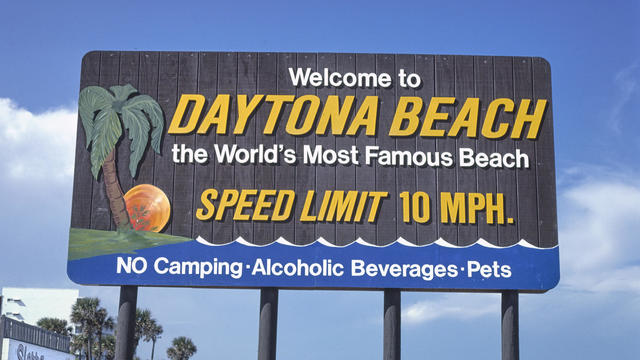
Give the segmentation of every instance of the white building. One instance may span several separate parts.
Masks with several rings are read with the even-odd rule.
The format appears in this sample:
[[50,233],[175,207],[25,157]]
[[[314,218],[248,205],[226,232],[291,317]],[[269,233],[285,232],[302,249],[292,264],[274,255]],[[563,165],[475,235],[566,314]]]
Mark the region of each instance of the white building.
[[69,325],[71,325],[70,316],[72,306],[79,297],[79,291],[75,289],[26,288],[7,288],[2,288],[0,308],[0,313],[8,318],[24,322],[28,324],[35,325],[40,318],[47,317],[51,317],[66,320]]
[[47,331],[38,327],[4,317],[0,317],[0,360],[74,360],[75,356],[69,353],[70,347],[70,337],[57,334]]

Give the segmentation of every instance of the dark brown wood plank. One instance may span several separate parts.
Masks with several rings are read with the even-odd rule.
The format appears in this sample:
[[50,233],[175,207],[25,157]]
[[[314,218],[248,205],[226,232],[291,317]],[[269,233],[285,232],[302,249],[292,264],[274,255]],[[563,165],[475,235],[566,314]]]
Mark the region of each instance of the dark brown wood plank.
[[[288,69],[296,67],[296,53],[278,53],[277,86],[277,93],[283,95],[296,95],[296,90],[289,77]],[[278,189],[284,189],[295,190],[295,166],[289,165],[281,161],[280,165],[275,168],[275,187]],[[291,108],[291,104],[285,104],[283,108],[278,126],[276,130],[276,144],[283,145],[285,149],[295,149],[295,138],[287,134],[285,130]],[[282,237],[291,243],[295,242],[295,214],[292,213],[290,218],[285,221],[276,223],[274,227],[275,233],[275,239]]]
[[[203,95],[206,100],[204,112],[208,110],[214,100],[217,92],[218,72],[218,54],[213,52],[199,52],[198,93]],[[197,164],[195,167],[194,192],[194,208],[199,208],[201,205],[201,194],[207,189],[214,187],[214,168],[213,160],[210,156],[209,162],[201,165]],[[194,217],[193,224],[193,237],[200,236],[206,240],[211,242],[213,239],[213,220],[200,221]],[[212,157],[216,136],[213,128],[208,134],[202,135],[196,135],[196,148],[204,148]]]
[[535,100],[544,99],[548,101],[540,132],[540,137],[536,144],[536,156],[538,183],[537,182],[538,200],[539,247],[552,247],[558,244],[556,198],[554,141],[552,103],[551,80],[551,71],[549,63],[544,58],[533,58],[533,96]]
[[[128,131],[127,132],[123,125],[123,134],[117,146],[117,175],[123,192],[126,193],[133,185],[133,179],[129,167],[129,161],[131,152],[130,148],[131,142]],[[123,86],[129,84],[138,90],[139,78],[139,52],[121,52],[120,59],[118,85]]]
[[[516,140],[516,146],[520,151],[529,156],[530,164],[529,168],[516,169],[517,179],[517,183],[518,209],[517,220],[519,224],[519,231],[518,240],[523,239],[535,246],[538,246],[538,225],[537,202],[536,169],[536,159],[535,144],[534,140],[530,140],[523,136],[521,140]],[[526,57],[516,57],[514,60],[514,100],[519,110],[521,103],[521,99],[527,99],[531,100],[533,96],[532,77],[532,69],[531,58]],[[531,102],[529,112],[533,113],[536,104]],[[512,217],[512,214],[506,213],[505,218]],[[528,131],[528,126],[524,128]]]
[[[173,191],[174,195],[173,200],[174,220],[173,230],[173,234],[180,236],[192,237],[192,224],[194,216],[194,186],[195,162],[175,163]],[[178,99],[183,94],[192,94],[197,93],[198,67],[198,54],[194,52],[180,52],[179,57],[178,82]],[[180,146],[184,144],[187,149],[195,149],[195,134],[186,134],[184,135],[176,135],[176,143]],[[190,118],[192,112],[185,113],[185,119]]]
[[[248,104],[256,93],[257,79],[257,53],[238,53],[238,79],[236,100],[240,94],[247,95],[247,102]],[[254,175],[255,177],[254,165],[250,164],[235,164],[235,186],[238,191],[255,188]],[[236,135],[236,143],[239,148],[253,149],[256,145],[256,124],[255,117],[250,117],[247,123],[246,132],[242,135]],[[241,235],[246,241],[254,242],[253,235],[253,224],[251,220],[240,220],[235,222],[234,239]],[[245,209],[242,214],[252,214],[252,209]],[[249,200],[257,200],[256,196],[249,198]]]
[[[376,146],[376,138],[368,136],[361,132],[360,136],[356,138],[356,145],[360,154],[360,165],[356,167],[356,189],[361,192],[366,191],[376,191],[376,169],[375,165],[366,165],[364,155],[367,146]],[[377,237],[376,238],[377,227],[375,223],[369,223],[364,215],[362,220],[356,224],[356,236],[370,243],[375,244]],[[376,56],[373,54],[356,54],[356,72],[376,73]],[[376,96],[376,91],[374,87],[364,88],[356,88],[356,96],[351,116],[354,116],[359,106],[367,96]],[[367,214],[367,209],[372,208],[370,203],[363,214]],[[382,131],[379,127],[377,131]]]
[[[513,98],[513,59],[510,57],[494,57],[494,98]],[[517,214],[517,196],[513,196],[517,193],[517,186],[516,173],[511,169],[506,169],[502,168],[496,170],[498,192],[506,194],[504,200],[504,204],[505,214]],[[510,246],[518,241],[517,221],[513,225],[508,224],[498,225],[498,244],[501,246]],[[507,139],[497,140],[497,153],[515,152],[515,143],[511,140]],[[504,108],[500,108],[495,124],[506,123],[512,126],[515,115],[504,111]]]
[[[275,94],[277,91],[277,54],[273,53],[259,53],[258,58],[257,91],[261,94]],[[263,144],[266,149],[272,147],[275,142],[275,135],[265,135],[263,129],[264,129],[269,115],[270,107],[268,104],[263,104],[258,110],[255,116],[256,130],[256,144]],[[258,164],[255,168],[255,185],[258,190],[270,190],[275,189],[275,166],[267,164]],[[270,243],[275,240],[274,233],[274,223],[270,221],[256,221],[254,224],[254,234],[253,239],[255,243],[261,245]],[[269,211],[265,211],[266,214],[273,214]]]
[[[106,193],[102,171],[101,170],[98,180],[93,186],[92,207],[92,214],[91,229],[106,230],[115,229],[115,224],[112,223],[109,202]],[[106,89],[118,84],[119,70],[119,66],[120,52],[102,52],[100,64],[100,78],[99,85]]]
[[[347,191],[356,189],[356,171],[355,166],[349,165],[344,165],[336,164],[336,190],[342,190]],[[355,224],[351,222],[336,222],[336,244],[343,245],[353,242],[356,238],[356,231]],[[346,54],[337,54],[337,71],[342,74],[356,71],[356,54],[344,53]],[[352,136],[337,136],[335,142],[335,150],[339,151],[344,149],[348,150],[355,145],[355,138]],[[355,95],[355,89],[343,86],[336,89],[336,93],[343,102],[346,97]],[[360,134],[364,137],[364,131]]]
[[[315,189],[316,169],[315,165],[310,165],[302,163],[302,157],[305,145],[314,149],[316,142],[315,127],[313,127],[309,134],[295,137],[296,149],[296,153],[299,161],[296,168],[296,173],[295,190],[298,198],[296,202],[295,211],[295,228],[296,244],[308,244],[316,241],[315,224],[311,222],[307,222],[303,223],[299,221],[299,217],[302,212],[307,192]],[[299,53],[297,56],[297,67],[304,69],[309,68],[313,71],[317,71],[317,54],[313,53]],[[305,95],[316,95],[316,87],[309,85],[305,87],[299,85],[296,90],[296,95],[299,97]],[[309,105],[301,114],[298,123],[299,125],[305,120],[309,110]],[[322,108],[323,107],[319,107],[314,120],[315,124]]]
[[[416,192],[417,182],[415,166],[404,166],[398,165],[396,168],[396,196],[394,200],[397,204],[396,217],[398,219],[397,228],[397,236],[401,237],[410,242],[415,243],[417,238],[417,229],[416,222],[412,220],[408,224],[402,220],[403,216],[403,207],[400,199],[399,194],[405,191],[412,195]],[[402,87],[397,76],[402,68],[406,74],[415,73],[415,56],[411,55],[396,55],[394,75],[396,83],[396,91],[395,102],[397,107],[399,99],[404,96],[410,97],[415,95],[415,91],[410,86]],[[412,154],[416,152],[416,146],[417,136],[398,137],[396,139],[396,149],[400,151],[406,151]]]
[[[76,228],[90,228],[91,224],[93,187],[94,181],[91,172],[90,152],[86,147],[86,137],[80,117],[78,116],[75,156],[73,195],[71,218],[71,227]],[[80,91],[88,86],[95,86],[99,85],[100,71],[100,52],[93,51],[88,53],[83,57],[82,62],[80,84]]]
[[[457,244],[457,224],[447,223],[442,223],[440,219],[442,219],[440,198],[441,194],[445,192],[449,192],[453,195],[457,190],[456,171],[457,163],[450,167],[440,166],[437,170],[437,191],[435,204],[438,214],[436,218],[439,223],[438,230],[438,236],[452,244]],[[435,59],[436,83],[436,96],[441,97],[455,97],[455,57],[448,55],[437,55]],[[452,138],[447,138],[446,134],[456,116],[455,106],[442,105],[438,111],[444,113],[449,113],[448,121],[437,121],[433,128],[445,130],[445,137],[436,139],[437,151],[441,154],[445,152],[451,153],[457,159],[456,148],[456,139]]]
[[[474,77],[474,62],[472,56],[456,56],[455,69],[455,93],[457,100],[457,110],[462,107],[467,98],[475,98]],[[477,191],[477,184],[476,171],[474,167],[468,168],[462,168],[458,162],[457,171],[457,192],[474,193]],[[477,222],[474,224],[467,223],[458,225],[458,245],[463,246],[469,245],[478,241],[478,227]],[[458,148],[467,148],[472,149],[476,154],[476,139],[470,137],[467,131],[463,129],[459,135],[457,142]]]
[[[162,109],[164,114],[164,129],[167,129],[175,111],[178,97],[177,91],[178,81],[178,62],[179,54],[174,52],[164,52],[159,54],[158,96],[157,100]],[[174,197],[173,192],[174,164],[172,160],[171,148],[175,141],[175,136],[171,135],[167,135],[165,130],[165,137],[161,144],[161,155],[156,154],[154,161],[154,182],[157,187],[164,191],[173,206]],[[164,231],[165,233],[172,234],[174,210],[172,211],[171,218]]]
[[[334,190],[336,182],[336,169],[335,165],[327,165],[324,164],[316,166],[316,175],[315,188],[316,192],[315,213],[319,210],[322,196],[324,196],[325,191]],[[326,240],[335,244],[336,240],[335,233],[335,223],[331,222],[318,221],[316,224],[316,237],[322,237]],[[336,71],[337,67],[337,55],[333,53],[320,53],[318,56],[318,71],[322,71],[326,67],[331,72]],[[335,137],[329,131],[328,135],[320,135],[316,136],[316,144],[321,146],[326,149],[335,149]],[[325,102],[328,96],[335,94],[335,88],[331,87],[321,87],[317,89],[317,93],[322,102]]]
[[[434,242],[438,237],[437,231],[439,222],[437,217],[438,211],[436,207],[438,195],[436,185],[436,169],[427,165],[428,166],[416,168],[417,184],[417,191],[424,191],[430,196],[431,214],[430,220],[426,223],[417,224],[417,244],[423,245]],[[434,56],[428,55],[416,55],[415,59],[416,63],[416,73],[422,78],[422,87],[416,90],[416,96],[420,97],[425,104],[419,118],[424,121],[424,115],[429,102],[435,94],[435,60]],[[424,138],[417,136],[416,150],[424,152],[426,154],[435,154],[437,150],[436,147],[436,139],[432,138]]]
[[[378,211],[377,226],[377,245],[386,245],[397,240],[397,201],[398,197],[396,189],[395,167],[376,165],[376,191],[387,191],[390,195],[385,199],[383,199]],[[390,74],[393,80],[393,85],[387,88],[378,88],[376,92],[380,98],[379,105],[378,133],[376,143],[381,148],[378,150],[395,150],[395,139],[387,135],[388,134],[395,111],[395,89],[397,82],[395,71],[395,56],[390,54],[380,54],[376,56],[376,68],[378,74],[385,73]]]
[[[494,88],[494,67],[493,58],[489,56],[479,56],[475,58],[475,75],[474,79],[476,92],[476,96],[480,101],[480,107],[478,127],[479,131],[481,131],[484,120],[489,103],[493,100]],[[476,171],[478,192],[483,193],[497,193],[497,181],[495,169],[489,167],[481,168],[476,166]],[[498,243],[497,225],[493,224],[487,224],[487,215],[485,210],[477,214],[478,228],[478,237],[483,239],[492,244],[497,245]],[[496,141],[488,139],[480,135],[477,141],[477,151],[489,154],[496,152]]]
[[[218,95],[223,94],[230,94],[235,99],[235,95],[237,91],[238,57],[238,53],[220,53],[218,59]],[[234,240],[233,236],[234,232],[233,209],[228,209],[225,213],[222,221],[215,221],[213,225],[213,239],[214,243],[227,243]],[[214,187],[221,193],[226,189],[235,189],[234,164],[220,164],[216,160],[214,174]],[[226,135],[216,135],[216,144],[221,145],[226,144],[230,146],[235,143],[235,137],[233,134],[233,129],[235,125],[236,109],[235,102],[231,100],[231,105],[229,109],[229,121]]]
[[[158,94],[158,89],[159,53],[155,52],[140,52],[139,57],[140,66],[139,69],[138,90],[140,94],[146,94],[157,100]],[[152,184],[153,180],[154,160],[155,160],[154,151],[150,146],[148,146],[140,162],[136,178],[134,180],[134,185],[143,184]],[[166,117],[173,114],[162,114]],[[166,133],[166,128],[164,128],[162,133]]]

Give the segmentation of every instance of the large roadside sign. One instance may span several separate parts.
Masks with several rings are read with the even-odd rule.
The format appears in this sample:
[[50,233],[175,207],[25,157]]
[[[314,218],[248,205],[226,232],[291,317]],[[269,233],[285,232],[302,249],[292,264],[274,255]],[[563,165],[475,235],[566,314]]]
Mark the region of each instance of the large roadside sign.
[[548,291],[558,283],[559,275],[550,66],[543,58],[476,56],[324,53],[142,52],[101,51],[87,53],[82,62],[75,172],[68,263],[69,278],[81,284],[210,287],[241,287],[484,290]]

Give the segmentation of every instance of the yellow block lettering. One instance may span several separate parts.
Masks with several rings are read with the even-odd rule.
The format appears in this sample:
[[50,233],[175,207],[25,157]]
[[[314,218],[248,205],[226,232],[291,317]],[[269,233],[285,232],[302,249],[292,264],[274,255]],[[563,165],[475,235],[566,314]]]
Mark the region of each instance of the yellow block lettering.
[[476,224],[476,212],[482,210],[485,206],[485,198],[483,194],[477,193],[469,193],[469,204],[468,208],[469,214],[469,224]]
[[217,198],[218,194],[217,190],[213,189],[206,189],[201,195],[201,201],[205,209],[200,208],[196,209],[196,219],[204,221],[208,220],[215,214],[215,207],[212,202],[214,200]]
[[267,209],[271,207],[272,203],[266,200],[266,196],[272,196],[276,195],[277,191],[275,190],[265,189],[267,190],[261,190],[258,196],[258,199],[255,206],[252,220],[257,221],[268,221],[270,217],[266,214],[262,214],[262,210],[266,208]]
[[420,133],[420,136],[425,137],[444,137],[445,131],[441,129],[433,129],[434,123],[436,121],[446,121],[449,117],[449,113],[442,113],[438,112],[440,105],[451,105],[455,103],[455,97],[433,97],[430,102],[426,112],[425,119],[423,126]]
[[243,94],[238,95],[238,117],[236,125],[234,129],[234,134],[241,135],[245,133],[248,120],[255,111],[260,103],[264,97],[264,95],[258,94],[254,96],[247,105],[247,95]]
[[490,103],[486,113],[482,129],[482,134],[485,138],[492,139],[498,139],[506,135],[506,134],[510,126],[506,123],[499,124],[498,129],[494,131],[494,124],[496,120],[498,112],[500,107],[504,107],[504,112],[513,112],[514,106],[513,100],[506,98],[499,98],[494,100]]
[[211,125],[216,125],[216,133],[224,136],[227,132],[227,128],[230,102],[230,94],[221,94],[216,97],[207,114],[203,120],[198,130],[198,134],[207,134]]
[[[286,133],[293,135],[304,135],[311,131],[315,120],[320,103],[320,101],[318,97],[314,95],[304,95],[296,99],[293,105],[286,127]],[[305,103],[309,103],[306,113],[306,115],[300,127],[297,127],[298,120],[302,114],[303,107]]]
[[457,222],[462,223],[466,223],[465,202],[465,194],[463,193],[456,192],[453,198],[451,192],[442,192],[441,195],[441,212],[442,216],[441,221],[443,223],[455,223]]
[[292,95],[267,95],[265,102],[272,102],[273,104],[263,132],[264,134],[268,135],[272,135],[276,127],[278,118],[282,110],[283,104],[289,102],[293,102],[296,96]]
[[368,222],[371,223],[375,222],[379,208],[381,204],[381,200],[388,197],[390,193],[386,192],[383,192],[375,191],[369,193],[372,198],[372,203],[368,219]]
[[504,224],[504,195],[501,193],[496,194],[496,201],[494,202],[493,198],[493,194],[489,193],[488,192],[486,200],[486,204],[487,222],[489,224],[494,224],[494,213],[497,218],[497,224]]
[[275,206],[272,217],[272,221],[286,221],[291,215],[293,204],[295,197],[295,192],[292,190],[281,190],[278,194]]
[[300,221],[303,222],[309,222],[314,221],[316,220],[316,216],[308,215],[311,210],[311,205],[312,205],[315,192],[314,190],[309,190],[305,199],[305,201],[302,212],[300,217]]
[[250,220],[250,214],[243,214],[242,211],[246,208],[251,206],[252,202],[247,200],[247,196],[255,196],[259,190],[253,189],[246,189],[241,191],[240,196],[235,209],[233,220]]
[[360,127],[365,127],[365,134],[368,136],[375,136],[378,107],[378,96],[366,96],[347,131],[347,135],[351,136],[356,135]]
[[[191,132],[195,129],[203,107],[205,102],[204,96],[199,94],[182,94],[171,122],[168,131],[169,134],[186,134]],[[194,102],[195,103],[188,121],[184,126],[180,126],[185,115],[185,112],[190,102]]]
[[354,96],[349,95],[345,97],[342,107],[339,106],[340,97],[335,95],[329,95],[327,98],[316,129],[316,134],[325,135],[328,124],[330,123],[332,135],[342,135],[346,124],[347,119],[354,101]]
[[527,139],[536,139],[538,135],[544,112],[547,104],[547,100],[541,99],[536,102],[535,109],[533,114],[528,114],[528,110],[530,105],[531,99],[522,99],[517,113],[511,137],[513,139],[520,139],[525,123],[530,123],[529,130],[527,135]]
[[[398,103],[389,134],[389,136],[409,136],[415,133],[419,125],[420,120],[419,120],[418,116],[423,107],[423,100],[419,97],[404,97],[404,96],[399,99]],[[406,120],[407,122],[406,127],[402,128]],[[411,110],[408,110],[409,106]]]
[[457,117],[448,133],[448,137],[456,137],[462,128],[466,128],[466,136],[469,138],[477,138],[477,128],[479,109],[480,103],[479,98],[467,98]]
[[215,220],[219,221],[223,218],[225,210],[229,207],[233,206],[237,202],[239,194],[237,190],[231,189],[225,189],[221,197],[218,212],[216,213]]

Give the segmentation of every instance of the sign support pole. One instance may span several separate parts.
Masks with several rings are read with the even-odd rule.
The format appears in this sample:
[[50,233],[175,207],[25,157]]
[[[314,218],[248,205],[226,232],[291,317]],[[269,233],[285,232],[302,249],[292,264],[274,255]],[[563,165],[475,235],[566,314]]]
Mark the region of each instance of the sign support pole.
[[397,289],[384,289],[384,333],[383,337],[384,341],[383,350],[383,360],[401,360],[401,291]]
[[519,360],[519,320],[518,297],[518,292],[514,290],[502,291],[501,311],[502,315],[502,360]]
[[262,288],[260,292],[260,308],[259,331],[258,354],[258,360],[276,360],[277,323],[278,311],[278,288]]
[[133,359],[134,350],[134,340],[137,300],[138,290],[138,286],[120,286],[120,295],[118,317],[117,322],[115,360],[129,360]]

